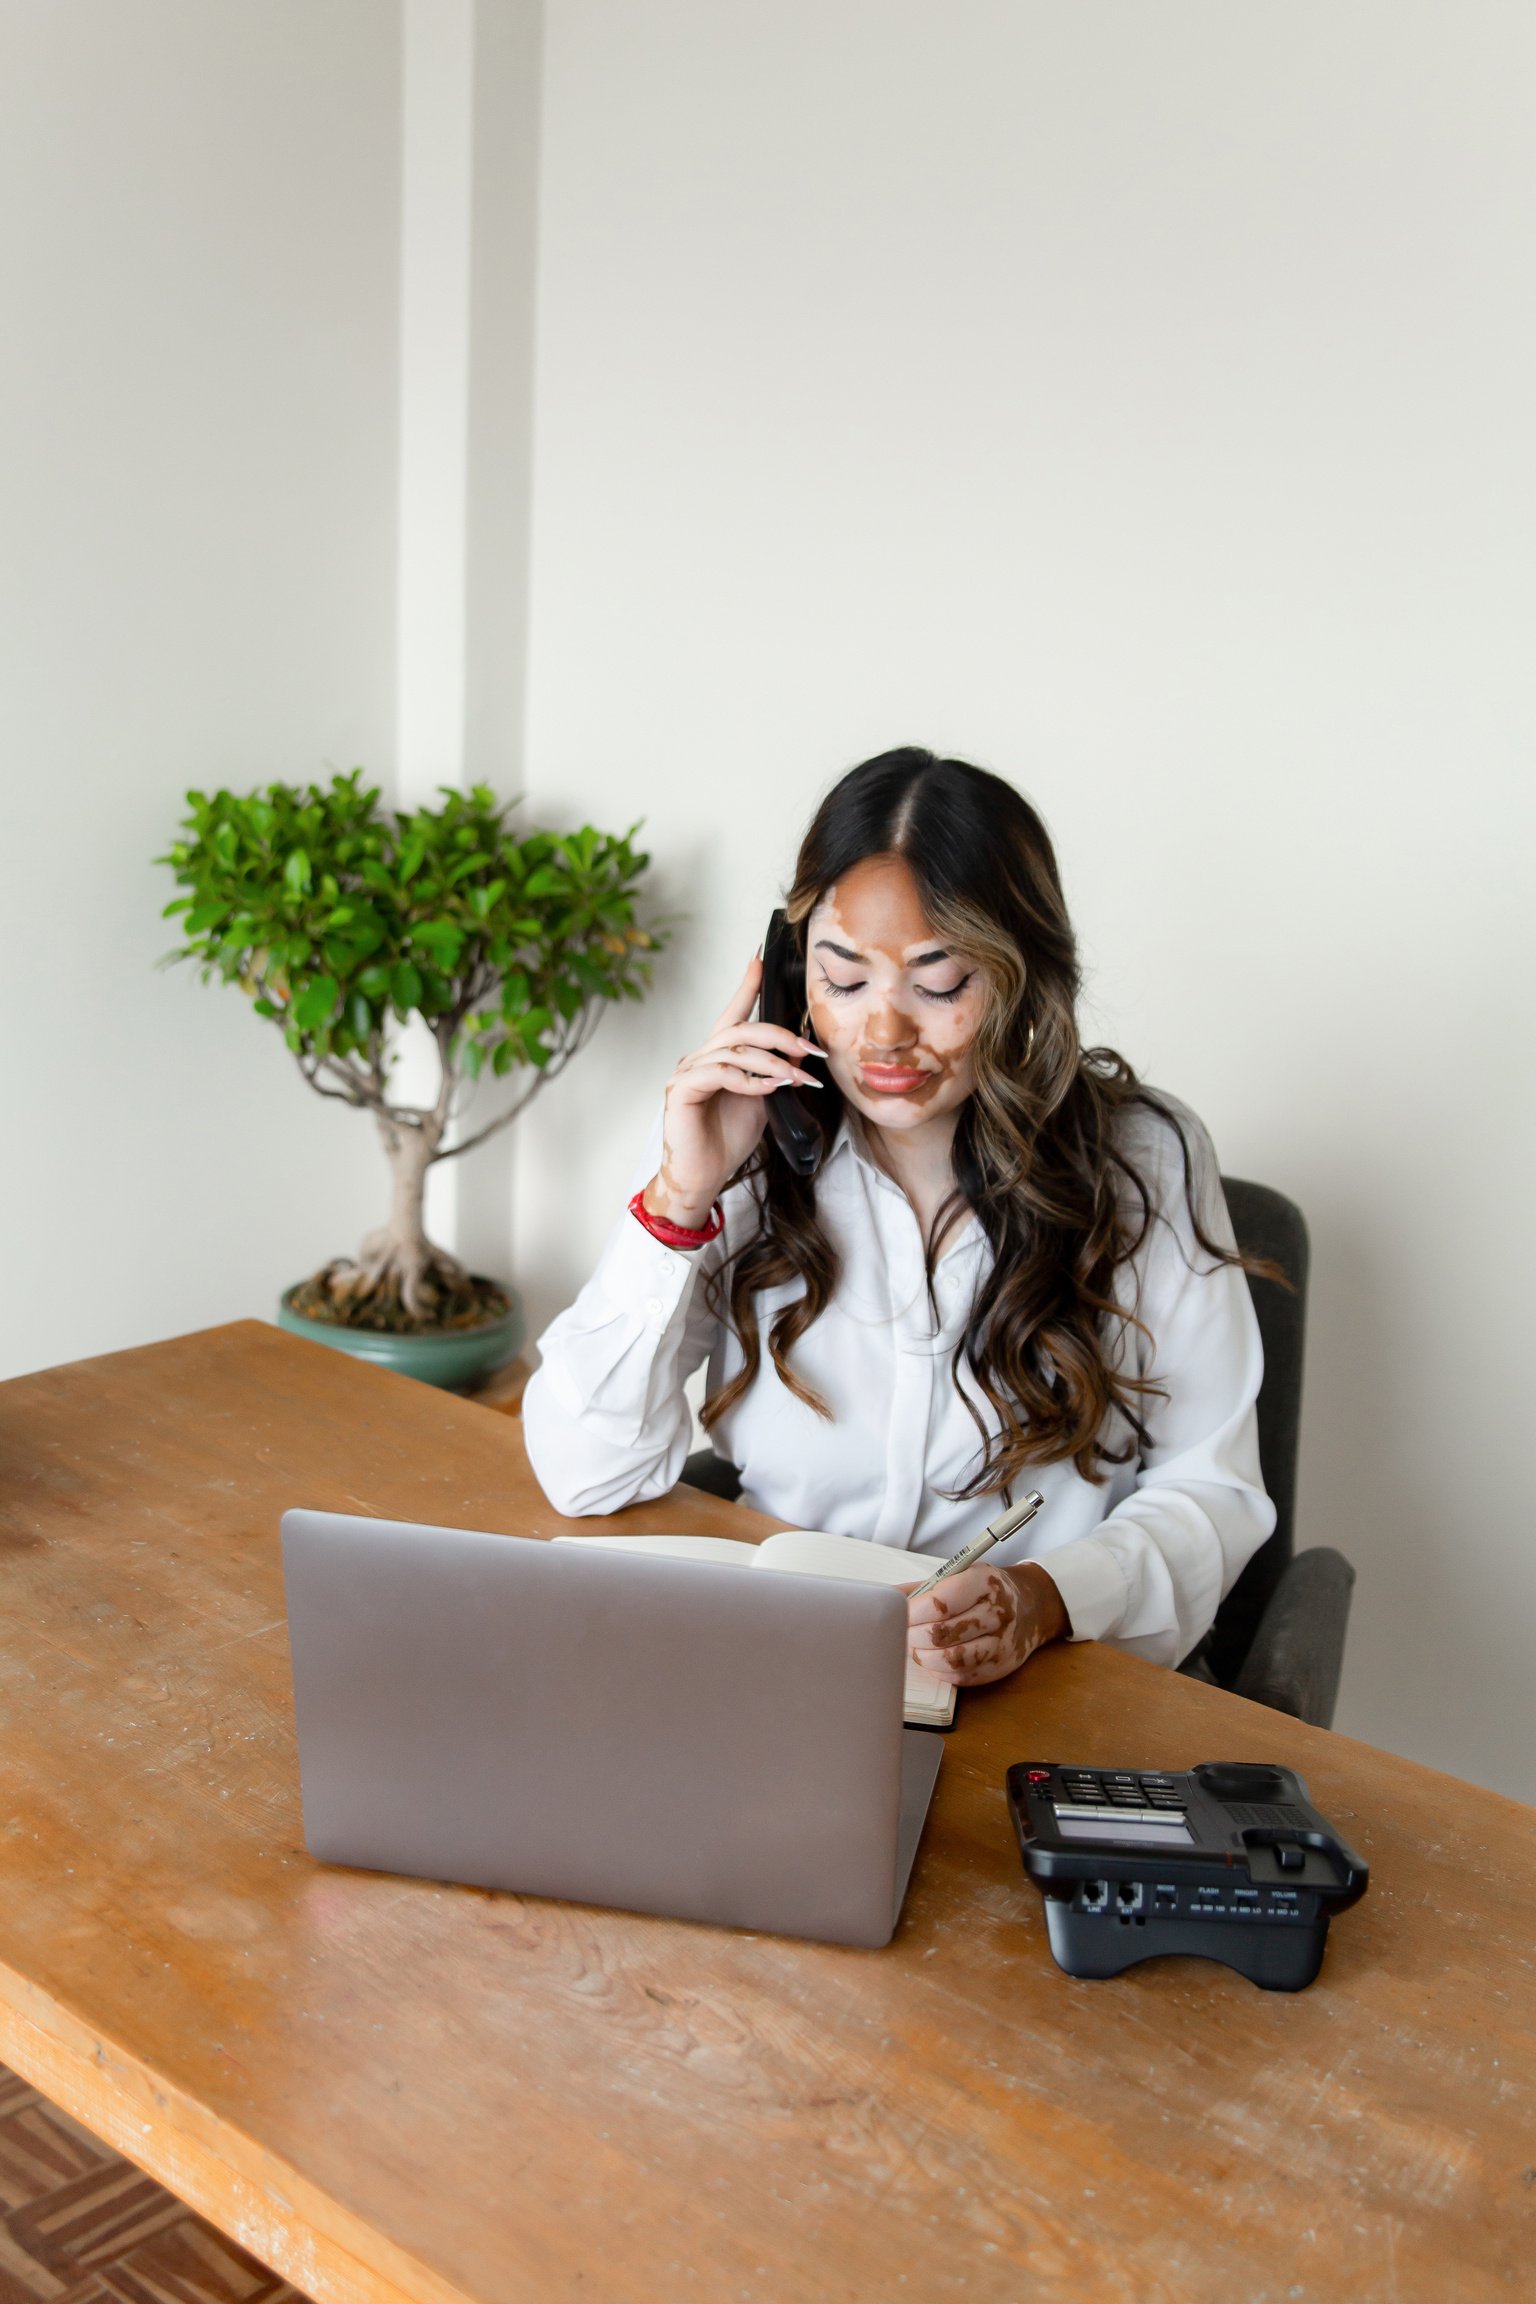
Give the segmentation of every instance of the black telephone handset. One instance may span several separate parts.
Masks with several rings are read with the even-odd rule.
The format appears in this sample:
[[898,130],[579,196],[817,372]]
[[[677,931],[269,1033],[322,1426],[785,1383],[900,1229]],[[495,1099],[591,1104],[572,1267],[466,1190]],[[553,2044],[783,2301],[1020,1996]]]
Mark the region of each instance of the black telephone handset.
[[[759,1019],[802,1034],[806,1009],[804,965],[783,909],[773,912],[763,948]],[[817,1173],[826,1142],[819,1117],[812,1110],[806,1093],[786,1083],[766,1098],[767,1123],[775,1145],[798,1175],[808,1177]]]

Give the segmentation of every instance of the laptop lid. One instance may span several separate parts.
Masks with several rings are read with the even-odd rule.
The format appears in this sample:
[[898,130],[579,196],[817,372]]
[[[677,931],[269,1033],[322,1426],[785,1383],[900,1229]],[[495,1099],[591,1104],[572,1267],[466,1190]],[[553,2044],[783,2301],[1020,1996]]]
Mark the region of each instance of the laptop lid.
[[835,1941],[878,1946],[890,1938],[939,1756],[906,1749],[907,1832],[902,1833],[905,1598],[888,1588],[552,1545],[516,1537],[290,1510],[282,1528],[307,1846],[326,1861]]

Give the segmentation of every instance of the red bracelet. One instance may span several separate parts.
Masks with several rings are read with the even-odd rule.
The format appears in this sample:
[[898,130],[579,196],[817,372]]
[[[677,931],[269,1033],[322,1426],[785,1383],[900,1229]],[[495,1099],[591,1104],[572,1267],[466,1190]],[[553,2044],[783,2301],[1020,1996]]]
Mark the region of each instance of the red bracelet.
[[628,1210],[650,1234],[664,1245],[681,1250],[697,1249],[720,1235],[724,1227],[723,1209],[718,1199],[713,1206],[709,1223],[704,1229],[692,1229],[681,1227],[651,1213],[644,1205],[644,1188],[633,1196]]

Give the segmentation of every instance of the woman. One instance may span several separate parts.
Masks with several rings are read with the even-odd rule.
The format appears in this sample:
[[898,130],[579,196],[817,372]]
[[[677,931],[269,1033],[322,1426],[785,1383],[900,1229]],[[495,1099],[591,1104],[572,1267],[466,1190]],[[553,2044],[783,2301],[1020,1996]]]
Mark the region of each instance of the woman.
[[[1021,1534],[911,1606],[913,1656],[930,1671],[965,1685],[1000,1678],[1054,1637],[1098,1638],[1173,1665],[1204,1637],[1219,1601],[1275,1523],[1259,1472],[1254,1405],[1262,1371],[1260,1339],[1207,1135],[1189,1112],[1146,1088],[1113,1051],[1082,1048],[1075,1019],[1080,973],[1053,852],[1042,822],[1012,786],[976,767],[905,748],[856,767],[831,791],[807,833],[786,907],[806,964],[802,1029],[753,1020],[762,966],[755,959],[708,1039],[677,1065],[666,1091],[660,1151],[578,1302],[549,1328],[523,1410],[529,1456],[560,1511],[597,1514],[665,1493],[680,1476],[692,1433],[684,1380],[707,1359],[706,1426],[716,1449],[741,1469],[743,1500],[780,1519],[912,1550],[915,1582],[979,1531],[1009,1497],[1039,1487],[1045,1508]],[[814,1178],[798,1176],[765,1133],[767,1099],[789,1085],[816,1109],[826,1148]]]

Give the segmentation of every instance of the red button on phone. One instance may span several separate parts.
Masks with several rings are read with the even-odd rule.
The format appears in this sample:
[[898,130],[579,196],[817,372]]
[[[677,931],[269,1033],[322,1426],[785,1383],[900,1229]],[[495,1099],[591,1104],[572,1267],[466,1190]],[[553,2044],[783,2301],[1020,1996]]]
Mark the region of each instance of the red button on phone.
[[1027,1781],[1034,1784],[1048,1782],[1050,1777],[1050,1771],[1037,1769],[1027,1772]]

